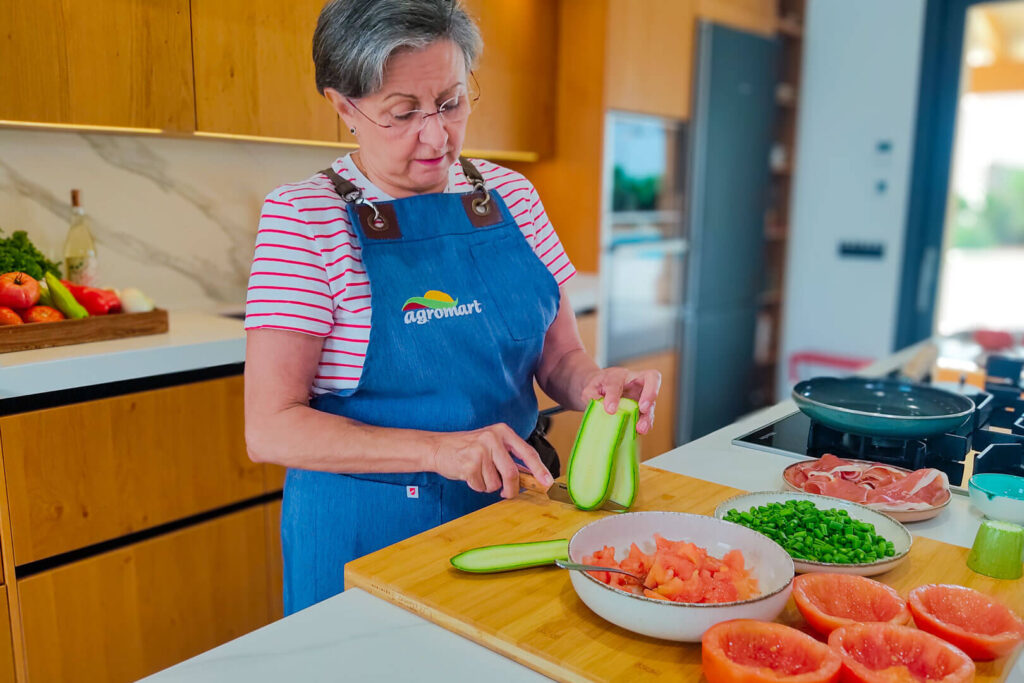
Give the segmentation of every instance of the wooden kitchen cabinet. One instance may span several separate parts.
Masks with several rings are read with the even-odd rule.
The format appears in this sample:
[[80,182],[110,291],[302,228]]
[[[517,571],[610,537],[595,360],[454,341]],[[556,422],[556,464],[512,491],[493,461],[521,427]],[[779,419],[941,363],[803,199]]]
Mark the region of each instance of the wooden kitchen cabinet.
[[265,625],[271,619],[267,588],[268,567],[264,506],[258,506],[30,576],[18,582],[28,676],[33,683],[55,681],[102,681],[108,683],[135,680]]
[[242,376],[233,376],[1,417],[0,429],[12,527],[14,559],[20,565],[259,496],[266,490],[263,466],[249,461],[244,442]]
[[327,101],[316,90],[311,52],[312,36],[324,0],[300,0],[296,2],[278,2],[274,0],[191,0],[192,44],[194,56],[197,130],[201,132],[338,142],[338,117]]
[[690,112],[690,92],[692,76],[695,0],[608,0],[608,27],[606,76],[606,108],[643,113],[678,119],[688,119]]
[[558,3],[547,0],[465,0],[465,8],[476,19],[483,35],[484,49],[475,74],[480,85],[481,97],[469,121],[465,144],[467,150],[511,152],[542,157],[551,154],[554,144],[556,56],[558,45]]
[[0,81],[3,85],[3,95],[0,99],[0,119],[44,123],[150,128],[171,131],[190,131],[195,127],[189,16],[189,0],[119,0],[115,2],[83,2],[76,0],[16,0],[0,4]]
[[14,682],[15,678],[14,655],[11,624],[9,616],[9,604],[7,587],[0,585],[0,683]]
[[283,559],[280,530],[282,502],[278,500],[264,505],[268,562],[268,590],[271,621],[283,618]]
[[655,410],[655,423],[652,431],[638,440],[638,456],[641,461],[663,454],[676,446],[675,435],[677,404],[677,383],[678,353],[674,351],[665,351],[631,359],[622,365],[632,370],[654,369],[661,373],[662,382]]

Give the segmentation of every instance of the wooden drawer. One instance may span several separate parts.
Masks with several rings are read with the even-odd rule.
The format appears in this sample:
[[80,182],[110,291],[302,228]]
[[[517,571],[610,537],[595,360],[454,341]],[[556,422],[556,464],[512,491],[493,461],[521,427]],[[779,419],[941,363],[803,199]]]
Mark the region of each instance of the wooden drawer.
[[29,679],[34,683],[54,681],[133,681],[251,631],[269,622],[265,506],[257,506],[29,577],[18,582]]
[[238,376],[125,395],[0,418],[0,429],[13,531],[15,563],[20,565],[260,495],[264,490],[264,467],[249,461],[244,442],[242,377]]

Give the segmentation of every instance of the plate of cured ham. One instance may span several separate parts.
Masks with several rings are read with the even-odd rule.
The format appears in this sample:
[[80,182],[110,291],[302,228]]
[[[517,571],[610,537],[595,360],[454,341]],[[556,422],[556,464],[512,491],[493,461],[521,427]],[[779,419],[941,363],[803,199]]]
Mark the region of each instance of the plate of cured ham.
[[827,496],[858,503],[888,515],[901,522],[919,521],[935,517],[949,504],[951,496],[947,474],[931,467],[912,470],[870,461],[840,458],[829,453],[818,459],[799,462],[789,466],[783,472],[784,482],[789,489]]

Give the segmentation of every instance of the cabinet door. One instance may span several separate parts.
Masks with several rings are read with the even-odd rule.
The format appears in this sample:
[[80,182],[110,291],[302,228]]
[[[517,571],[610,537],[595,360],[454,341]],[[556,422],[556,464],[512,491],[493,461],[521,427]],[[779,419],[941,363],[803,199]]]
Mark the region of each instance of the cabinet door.
[[25,578],[18,583],[29,677],[30,681],[133,681],[268,624],[267,561],[264,508],[258,506]]
[[192,39],[195,67],[197,130],[205,132],[337,142],[338,138],[338,118],[331,106],[316,90],[311,52],[312,36],[323,0],[302,0],[287,2],[272,0],[192,0]]
[[20,565],[257,496],[264,492],[263,467],[250,461],[244,444],[242,376],[235,376],[1,417],[0,429],[8,491],[16,565]]
[[14,655],[13,650],[11,626],[9,615],[9,606],[7,590],[6,586],[0,585],[0,683],[6,683],[15,681]]
[[268,584],[270,612],[270,620],[276,620],[283,617],[283,562],[280,530],[281,526],[281,513],[282,505],[281,501],[275,501],[264,506],[268,555]]
[[555,86],[558,31],[558,3],[547,0],[466,0],[465,5],[480,27],[484,42],[484,50],[475,74],[480,85],[481,97],[470,119],[465,144],[467,150],[517,152],[544,156],[553,152],[555,120]]
[[655,424],[652,431],[638,440],[638,456],[641,461],[663,454],[675,447],[676,408],[678,355],[674,350],[633,358],[622,365],[632,370],[658,370],[663,378],[655,411]]
[[194,128],[194,108],[188,0],[120,0],[116,2],[83,2],[76,0],[14,0],[0,3],[0,79],[4,93],[0,100],[0,119],[35,122],[152,128],[188,132]]
[[689,117],[694,25],[694,0],[610,0],[608,4],[608,28],[606,80],[606,104],[608,108],[682,119]]
[[[577,325],[581,339],[587,352],[593,357],[596,353],[597,317],[597,313],[591,313],[582,315],[577,318]],[[538,401],[538,410],[543,411],[557,406],[558,404],[544,393],[536,382],[534,384],[535,393]]]
[[568,463],[582,417],[582,412],[574,411],[567,411],[551,416],[551,422],[548,429],[547,439],[555,449],[558,455],[561,467],[561,475],[565,476],[568,471]]

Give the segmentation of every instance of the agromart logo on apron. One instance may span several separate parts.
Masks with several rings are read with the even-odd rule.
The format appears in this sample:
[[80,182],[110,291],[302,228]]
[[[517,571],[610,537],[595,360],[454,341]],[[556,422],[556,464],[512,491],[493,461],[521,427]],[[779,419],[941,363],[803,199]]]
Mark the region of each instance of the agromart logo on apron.
[[403,306],[405,324],[424,324],[434,319],[465,316],[482,312],[482,306],[477,299],[468,304],[460,304],[447,293],[436,290],[429,290],[421,297],[413,297],[407,300]]

